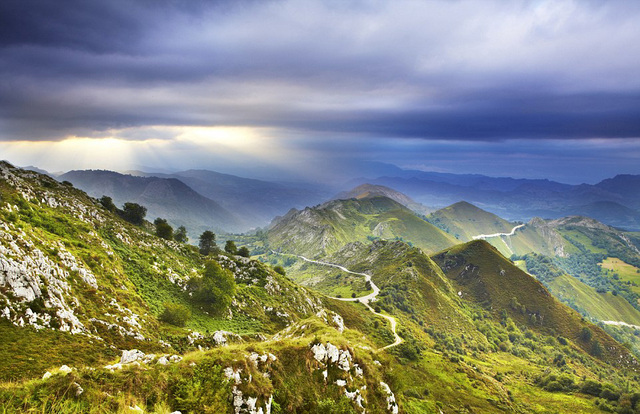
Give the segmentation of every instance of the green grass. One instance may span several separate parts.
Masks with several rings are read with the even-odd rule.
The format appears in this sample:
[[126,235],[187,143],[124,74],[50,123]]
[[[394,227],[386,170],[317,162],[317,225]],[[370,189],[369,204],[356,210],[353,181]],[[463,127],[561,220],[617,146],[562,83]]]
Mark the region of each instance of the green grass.
[[553,294],[565,303],[575,306],[578,310],[583,312],[588,316],[600,320],[605,320],[622,321],[631,324],[640,325],[640,312],[629,304],[625,299],[618,295],[614,295],[610,292],[604,293],[599,293],[593,288],[568,275],[561,275],[548,285]]
[[607,270],[607,276],[613,277],[616,273],[621,281],[629,282],[632,291],[640,295],[640,269],[625,262],[617,258],[611,257],[607,257],[601,264],[602,269]]
[[115,356],[119,352],[110,348],[102,341],[90,339],[82,335],[75,335],[50,329],[36,330],[32,328],[17,328],[4,319],[0,319],[0,336],[2,344],[0,348],[0,358],[3,362],[0,366],[0,381],[16,380],[26,378],[41,377],[47,369],[56,368],[64,364],[74,364],[88,366],[98,365]]

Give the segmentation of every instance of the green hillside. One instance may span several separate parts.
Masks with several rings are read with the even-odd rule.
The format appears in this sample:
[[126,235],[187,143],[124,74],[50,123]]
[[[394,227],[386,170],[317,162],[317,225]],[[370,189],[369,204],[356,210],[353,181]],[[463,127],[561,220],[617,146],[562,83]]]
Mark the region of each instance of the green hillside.
[[453,245],[457,242],[454,238],[417,216],[407,208],[388,198],[375,196],[360,199],[336,200],[319,206],[298,211],[292,211],[272,225],[268,232],[268,244],[271,249],[313,257],[333,253],[348,243],[356,241],[364,242],[376,239],[403,240],[423,249],[427,252],[434,252]]
[[599,293],[593,288],[583,283],[571,276],[564,274],[554,279],[548,286],[551,292],[558,298],[583,314],[599,321],[620,321],[634,325],[640,325],[640,312],[632,306],[622,297],[609,292],[603,293]]
[[427,217],[428,221],[450,234],[454,235],[458,239],[464,241],[469,241],[478,235],[487,234],[506,233],[510,232],[515,225],[493,214],[485,211],[467,202],[462,201],[432,213]]
[[[103,413],[355,413],[522,412],[632,412],[640,407],[633,390],[638,389],[638,364],[625,347],[552,297],[544,287],[481,240],[450,248],[430,258],[422,249],[399,240],[355,241],[338,247],[322,259],[368,275],[380,291],[368,309],[363,303],[330,299],[299,286],[260,261],[216,252],[203,256],[196,247],[154,237],[150,223],[135,226],[114,215],[84,193],[45,176],[4,165],[0,163],[0,355],[0,412]],[[376,198],[326,211],[327,216],[364,217],[371,221],[398,216],[396,202]],[[309,275],[322,274],[324,264],[308,264]],[[367,220],[353,222],[364,228]]]
[[[236,283],[235,299],[230,307],[215,312],[193,299],[190,282],[202,277],[205,262],[214,258],[201,256],[195,247],[155,237],[143,227],[134,226],[113,214],[82,192],[43,175],[18,169],[2,162],[0,169],[0,300],[2,335],[11,345],[0,352],[18,365],[4,364],[0,370],[0,378],[7,379],[41,374],[50,365],[93,363],[110,359],[122,349],[138,348],[146,351],[165,352],[184,350],[190,331],[212,334],[201,343],[211,342],[213,332],[223,330],[249,336],[275,332],[293,320],[321,310],[320,301],[310,292],[300,288],[259,262],[221,255],[215,258],[221,272],[232,274]],[[182,307],[191,314],[184,327],[178,327],[158,321],[167,303]],[[35,359],[30,357],[39,347],[36,337],[57,350]]]
[[436,261],[448,277],[455,282],[462,298],[467,297],[497,315],[503,311],[516,321],[534,329],[565,336],[588,352],[590,344],[580,339],[582,329],[587,327],[607,351],[603,351],[611,361],[616,361],[620,356],[616,354],[621,350],[621,346],[613,340],[602,330],[585,322],[578,313],[558,302],[539,281],[517,267],[512,262],[500,255],[497,250],[484,241],[474,241],[448,250],[435,256]]

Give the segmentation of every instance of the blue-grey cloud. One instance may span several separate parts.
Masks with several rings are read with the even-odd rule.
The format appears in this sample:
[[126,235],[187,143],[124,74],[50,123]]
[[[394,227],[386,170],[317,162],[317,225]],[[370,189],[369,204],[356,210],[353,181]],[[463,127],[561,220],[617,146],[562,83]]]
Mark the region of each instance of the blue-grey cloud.
[[[160,125],[175,126],[250,125],[322,133],[368,136],[376,139],[405,137],[425,139],[494,140],[529,138],[640,138],[640,64],[637,60],[640,4],[624,1],[455,1],[388,1],[366,2],[276,1],[80,1],[8,0],[0,3],[0,139],[57,140],[67,135],[100,136],[111,129]],[[146,134],[129,133],[129,139],[146,139]]]

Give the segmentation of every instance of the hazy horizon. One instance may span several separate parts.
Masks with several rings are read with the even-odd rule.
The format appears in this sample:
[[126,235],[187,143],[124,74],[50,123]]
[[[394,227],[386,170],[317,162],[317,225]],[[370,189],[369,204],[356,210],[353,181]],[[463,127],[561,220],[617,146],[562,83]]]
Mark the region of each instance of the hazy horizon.
[[571,184],[594,183],[619,174],[640,174],[640,50],[640,4],[622,1],[427,1],[326,2],[300,1],[133,2],[129,1],[89,2],[75,0],[63,3],[32,0],[1,2],[0,16],[0,157],[16,165],[32,165],[52,172],[79,169],[132,170],[139,166],[167,170],[205,169],[254,178],[331,182],[357,176],[362,165],[376,161],[408,169],[499,177],[542,178]]

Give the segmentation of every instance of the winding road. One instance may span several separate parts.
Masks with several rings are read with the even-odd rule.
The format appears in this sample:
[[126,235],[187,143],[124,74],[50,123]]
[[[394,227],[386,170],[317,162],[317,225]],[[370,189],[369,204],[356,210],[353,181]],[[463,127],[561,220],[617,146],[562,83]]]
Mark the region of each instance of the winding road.
[[370,282],[373,292],[365,296],[353,298],[345,298],[331,297],[329,298],[347,302],[359,302],[363,304],[373,313],[386,319],[390,322],[392,332],[393,332],[395,340],[393,343],[378,349],[383,350],[399,345],[404,341],[397,333],[397,322],[394,317],[377,312],[370,305],[370,303],[375,301],[380,292],[380,290],[372,280],[370,275],[363,273],[354,272],[348,269],[343,266],[331,263],[318,261],[306,258],[306,257],[299,255],[276,252],[272,250],[273,253],[281,255],[287,255],[297,257],[307,262],[319,265],[337,268],[346,273],[364,277],[366,282]]
[[500,233],[490,234],[486,235],[486,234],[477,235],[472,237],[473,240],[483,239],[495,237],[506,236],[512,236],[515,234],[516,230],[525,226],[525,224],[521,224],[514,227],[513,228],[510,233]]

